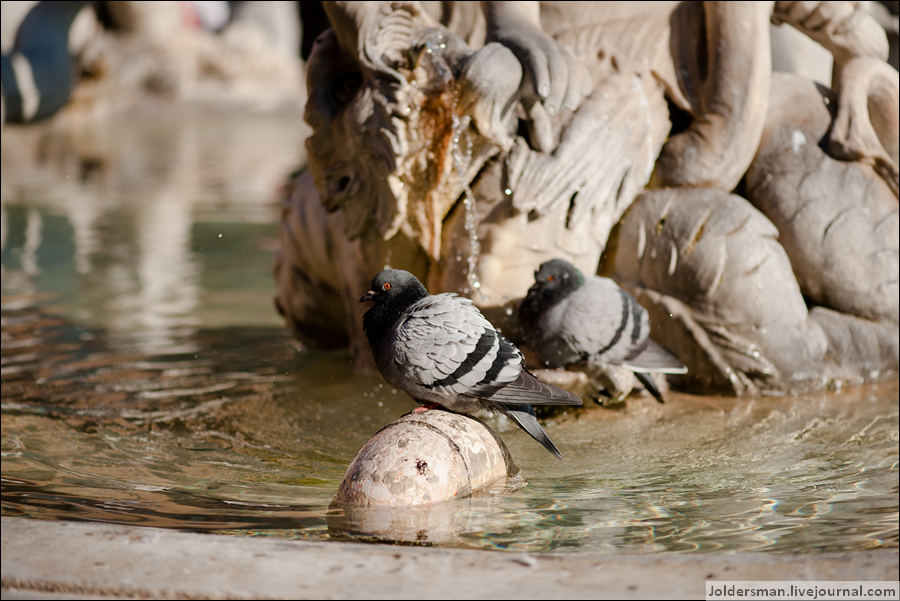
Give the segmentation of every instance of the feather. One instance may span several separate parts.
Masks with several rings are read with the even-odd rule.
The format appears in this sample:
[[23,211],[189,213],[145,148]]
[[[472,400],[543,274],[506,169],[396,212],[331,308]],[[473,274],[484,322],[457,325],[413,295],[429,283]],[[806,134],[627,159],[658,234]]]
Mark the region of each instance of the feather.
[[390,384],[406,392],[419,403],[439,405],[451,411],[462,413],[486,407],[508,416],[525,431],[557,457],[562,456],[535,418],[531,405],[582,405],[581,399],[558,387],[541,382],[526,369],[523,355],[516,346],[497,331],[470,300],[448,293],[430,295],[415,277],[407,271],[387,269],[376,275],[369,291],[361,300],[375,302],[362,319],[380,373]]
[[525,339],[544,364],[550,367],[565,367],[586,362],[598,365],[616,365],[629,369],[660,403],[665,401],[648,373],[683,374],[688,369],[668,351],[650,338],[650,324],[647,312],[634,298],[609,278],[597,276],[586,277],[570,263],[561,259],[553,259],[542,264],[535,273],[535,281],[520,306],[519,316]]

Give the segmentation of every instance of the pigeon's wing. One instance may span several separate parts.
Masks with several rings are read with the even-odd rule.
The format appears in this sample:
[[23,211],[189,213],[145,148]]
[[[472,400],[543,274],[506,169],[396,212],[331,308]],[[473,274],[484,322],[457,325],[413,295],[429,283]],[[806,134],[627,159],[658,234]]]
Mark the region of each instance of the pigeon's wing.
[[406,317],[395,332],[394,359],[396,368],[402,377],[418,386],[439,394],[484,398],[517,379],[523,368],[523,359],[519,350],[500,335],[474,305],[467,299],[447,293],[425,297],[410,307]]
[[516,346],[494,329],[470,300],[450,294],[428,296],[413,305],[395,335],[394,356],[395,366],[401,377],[419,387],[437,394],[474,398],[505,404],[547,404],[580,405],[582,400],[565,390],[539,381],[525,369],[523,356]]
[[578,406],[582,405],[581,399],[575,395],[559,387],[541,381],[523,368],[517,378],[496,391],[491,395],[489,400],[498,403],[508,406],[523,404],[538,405],[569,405]]
[[560,323],[560,333],[571,347],[586,359],[616,364],[638,356],[648,344],[650,327],[647,312],[634,298],[609,278],[595,276],[587,279],[584,285],[573,292],[566,300],[565,312]]
[[627,359],[621,362],[622,366],[627,368],[634,372],[649,373],[682,374],[687,373],[688,368],[685,366],[667,350],[651,339],[648,339],[645,347],[635,356]]

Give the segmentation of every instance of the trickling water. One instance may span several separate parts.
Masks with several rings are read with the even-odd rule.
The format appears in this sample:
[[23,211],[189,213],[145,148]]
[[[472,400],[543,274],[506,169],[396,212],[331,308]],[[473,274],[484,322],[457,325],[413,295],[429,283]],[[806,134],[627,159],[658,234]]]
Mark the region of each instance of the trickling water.
[[452,149],[455,168],[464,188],[463,200],[465,213],[464,227],[468,235],[469,249],[467,260],[467,279],[468,287],[463,292],[468,295],[480,289],[481,285],[477,273],[477,264],[480,253],[480,242],[477,230],[479,219],[475,198],[468,183],[468,169],[472,153],[471,139],[465,134],[471,118],[467,116],[460,118],[454,112],[453,119],[453,126]]
[[439,86],[445,87],[451,84],[453,78],[452,71],[449,65],[443,57],[443,52],[446,48],[446,44],[444,34],[440,30],[434,29],[427,31],[424,37],[424,47],[427,54],[432,57],[432,65],[434,72],[438,77],[440,81]]
[[[466,260],[466,286],[460,291],[465,295],[470,296],[482,287],[478,277],[477,266],[480,253],[480,242],[477,229],[479,219],[475,197],[468,183],[469,171],[472,154],[472,141],[466,133],[471,120],[467,115],[461,117],[458,113],[456,103],[458,99],[454,95],[451,109],[452,131],[450,150],[452,156],[454,169],[463,187],[464,227],[467,233],[469,250]],[[442,32],[433,29],[425,36],[425,51],[431,59],[432,68],[439,79],[439,85],[445,89],[453,85],[452,69],[443,57],[443,51],[447,46]]]

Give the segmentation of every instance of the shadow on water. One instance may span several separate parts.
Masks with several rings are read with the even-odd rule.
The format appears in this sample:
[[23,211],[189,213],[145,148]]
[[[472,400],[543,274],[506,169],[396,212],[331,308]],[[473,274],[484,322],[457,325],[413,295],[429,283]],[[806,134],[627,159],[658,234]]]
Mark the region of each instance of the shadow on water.
[[[196,531],[293,538],[374,540],[518,551],[641,553],[728,551],[817,552],[898,547],[898,383],[894,382],[794,397],[726,398],[672,394],[665,406],[638,396],[617,412],[591,407],[550,417],[545,425],[565,456],[559,462],[507,421],[492,420],[521,471],[521,478],[469,498],[417,510],[361,513],[328,508],[349,463],[371,434],[413,408],[413,402],[374,375],[354,374],[348,353],[320,353],[298,348],[273,308],[272,263],[278,236],[277,190],[285,174],[301,160],[302,138],[290,118],[215,119],[150,120],[76,130],[6,128],[3,136],[2,235],[2,515],[122,523]],[[279,160],[261,165],[255,158],[262,152]]]

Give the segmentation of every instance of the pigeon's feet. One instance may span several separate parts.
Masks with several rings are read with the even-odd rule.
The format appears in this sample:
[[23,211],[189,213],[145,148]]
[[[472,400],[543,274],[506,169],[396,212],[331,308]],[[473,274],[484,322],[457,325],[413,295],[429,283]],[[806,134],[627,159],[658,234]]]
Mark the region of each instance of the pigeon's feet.
[[425,412],[429,410],[441,408],[439,404],[432,402],[426,402],[422,406],[416,407],[413,411],[414,414],[417,414]]

